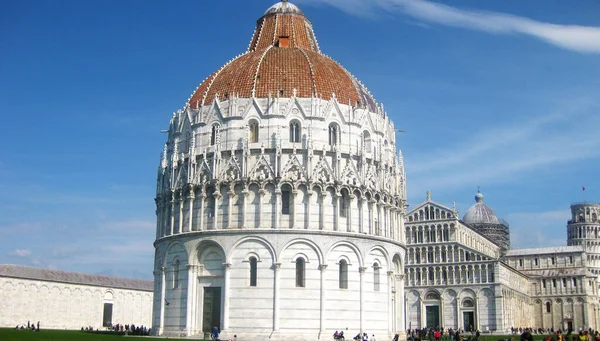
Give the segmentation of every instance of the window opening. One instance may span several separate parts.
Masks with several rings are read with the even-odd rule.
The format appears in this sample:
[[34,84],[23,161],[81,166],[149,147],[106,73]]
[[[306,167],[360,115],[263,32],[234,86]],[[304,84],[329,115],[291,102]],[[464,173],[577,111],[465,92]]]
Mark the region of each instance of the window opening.
[[342,259],[339,263],[339,288],[342,289],[347,289],[348,287],[348,265],[346,261]]
[[215,124],[212,126],[211,137],[210,145],[214,145],[216,144],[217,136],[219,132],[219,125]]
[[329,125],[329,143],[332,147],[333,146],[337,145],[339,132],[339,128],[337,124],[333,123]]
[[257,285],[257,258],[255,257],[251,257],[250,260],[250,286],[256,287]]
[[374,276],[374,291],[380,291],[380,268],[378,264],[376,263],[373,264]]
[[295,143],[301,142],[300,141],[300,123],[296,121],[292,122],[291,122],[289,127],[290,129],[290,137],[289,141]]
[[305,260],[300,257],[296,259],[296,287],[305,287]]
[[249,125],[249,127],[250,143],[254,143],[258,142],[259,134],[259,129],[258,122],[254,121],[251,121]]
[[174,261],[173,266],[173,289],[178,288],[179,284],[179,268],[180,262],[178,259]]
[[282,190],[281,194],[281,198],[282,202],[281,203],[281,211],[282,215],[289,215],[290,213],[290,191],[288,190]]

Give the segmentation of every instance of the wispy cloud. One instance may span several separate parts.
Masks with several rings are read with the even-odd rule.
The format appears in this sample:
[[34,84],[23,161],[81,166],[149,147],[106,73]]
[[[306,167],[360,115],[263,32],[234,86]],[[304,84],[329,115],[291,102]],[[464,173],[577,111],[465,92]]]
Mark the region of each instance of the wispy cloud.
[[570,210],[552,210],[554,211],[532,212],[519,212],[510,214],[505,218],[510,222],[515,222],[510,226],[511,232],[511,248],[523,248],[555,246],[565,245],[566,235],[566,227],[567,221],[570,217]]
[[27,249],[15,249],[14,251],[10,252],[10,255],[15,256],[21,258],[25,258],[31,256],[31,251]]
[[461,9],[438,3],[422,0],[372,0],[368,1],[348,0],[302,0],[308,3],[325,3],[336,7],[351,14],[360,16],[371,15],[378,10],[383,10],[393,13],[401,13],[427,22],[481,31],[496,34],[520,34],[532,37],[562,48],[585,53],[600,53],[600,27],[573,25],[565,25],[543,22],[503,13]]
[[0,251],[9,256],[9,261],[23,264],[74,271],[90,271],[87,269],[102,269],[94,272],[99,272],[112,275],[151,278],[154,249],[152,244],[154,235],[155,221],[150,219],[133,218],[118,220],[65,222],[67,221],[47,221],[25,225],[6,225],[7,228],[19,228],[33,226],[49,233],[41,233],[37,232],[24,239],[17,238],[12,241],[12,249],[4,250],[0,246]]
[[[522,123],[508,122],[502,126],[487,126],[463,140],[426,153],[415,155],[405,166],[410,177],[409,189],[416,189],[420,193],[425,187],[433,189],[453,188],[484,183],[489,181],[498,182],[514,181],[522,174],[552,165],[567,164],[574,161],[600,157],[600,136],[594,127],[600,124],[600,120],[595,113],[600,107],[598,100],[570,99],[565,107],[558,108],[556,113],[534,118]],[[439,178],[438,174],[444,174],[444,178]],[[588,122],[583,126],[580,122]]]

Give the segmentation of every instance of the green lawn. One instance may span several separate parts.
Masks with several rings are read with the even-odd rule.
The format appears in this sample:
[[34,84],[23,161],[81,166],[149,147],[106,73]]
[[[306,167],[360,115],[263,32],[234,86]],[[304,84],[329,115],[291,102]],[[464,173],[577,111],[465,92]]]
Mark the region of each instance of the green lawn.
[[[39,332],[33,332],[29,330],[19,330],[4,328],[0,328],[0,341],[88,341],[145,341],[143,340],[151,341],[172,340],[174,339],[149,337],[125,336],[116,334],[58,330],[45,330],[43,329]],[[482,334],[479,341],[496,341],[510,339],[512,338],[516,341],[520,340],[520,335],[488,335]],[[535,341],[544,341],[546,336],[533,334]],[[465,338],[470,334],[464,334]]]
[[142,340],[152,341],[169,340],[165,338],[144,337],[126,336],[116,334],[100,333],[76,331],[54,330],[45,330],[43,329],[39,332],[33,332],[29,330],[18,330],[14,329],[0,328],[0,341],[81,341],[127,341],[125,340],[134,341],[144,341]]

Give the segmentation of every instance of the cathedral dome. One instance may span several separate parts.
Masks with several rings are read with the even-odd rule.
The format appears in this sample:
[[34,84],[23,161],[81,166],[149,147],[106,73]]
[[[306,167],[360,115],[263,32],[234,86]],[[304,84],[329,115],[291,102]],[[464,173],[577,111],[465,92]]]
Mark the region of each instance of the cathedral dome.
[[339,64],[321,52],[311,24],[298,7],[285,0],[270,7],[259,20],[247,51],[229,62],[205,79],[189,99],[188,105],[194,109],[212,103],[215,99],[224,100],[232,97],[243,98],[297,97],[304,98],[318,97],[327,100],[335,97],[339,103],[365,108],[372,112],[377,112],[376,102],[364,85]]
[[500,221],[491,208],[488,207],[483,201],[484,197],[483,194],[478,191],[475,197],[476,204],[472,205],[463,217],[463,221],[468,224],[500,224]]

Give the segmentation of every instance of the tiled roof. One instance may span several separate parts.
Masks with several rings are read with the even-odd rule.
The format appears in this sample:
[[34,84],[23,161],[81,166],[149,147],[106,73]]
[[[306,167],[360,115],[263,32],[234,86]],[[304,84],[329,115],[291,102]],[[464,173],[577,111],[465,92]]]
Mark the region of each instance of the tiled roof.
[[560,277],[582,276],[586,275],[587,271],[585,267],[575,267],[573,268],[563,268],[553,269],[531,270],[523,270],[522,272],[526,274],[527,276],[532,277],[547,278]]
[[108,276],[58,270],[7,264],[9,265],[0,265],[0,277],[6,277],[27,279],[62,283],[75,284],[135,290],[146,291],[153,292],[153,281],[145,280],[114,277]]
[[505,256],[509,257],[514,256],[536,255],[547,254],[572,253],[583,252],[584,246],[557,246],[555,247],[536,248],[524,249],[513,249],[506,252]]
[[[276,11],[259,19],[254,34],[247,52],[233,59],[203,81],[192,95],[188,103],[193,108],[212,103],[217,96],[221,101],[234,96],[245,98],[292,97],[295,89],[297,97],[303,98],[320,97],[325,100],[335,97],[339,103],[366,108],[373,112],[377,112],[377,104],[365,86],[339,64],[327,56],[321,53],[311,24],[302,13],[295,11]],[[287,6],[285,1],[282,6]]]

